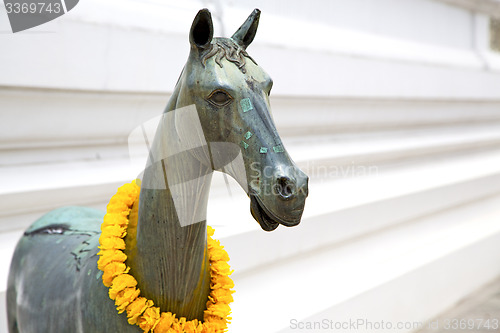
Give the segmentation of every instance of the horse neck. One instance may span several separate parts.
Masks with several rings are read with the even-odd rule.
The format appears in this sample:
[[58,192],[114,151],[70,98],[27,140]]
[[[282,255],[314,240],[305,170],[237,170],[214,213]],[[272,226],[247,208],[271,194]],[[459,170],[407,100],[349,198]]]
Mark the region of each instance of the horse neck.
[[[130,251],[129,258],[131,270],[137,280],[142,295],[150,299],[164,311],[169,311],[187,319],[202,319],[209,293],[210,275],[207,250],[206,211],[212,169],[197,158],[192,149],[187,151],[179,144],[180,140],[176,127],[174,111],[165,113],[160,123],[151,150],[150,158],[143,176],[139,203],[137,231],[134,249]],[[200,152],[205,148],[199,147]]]

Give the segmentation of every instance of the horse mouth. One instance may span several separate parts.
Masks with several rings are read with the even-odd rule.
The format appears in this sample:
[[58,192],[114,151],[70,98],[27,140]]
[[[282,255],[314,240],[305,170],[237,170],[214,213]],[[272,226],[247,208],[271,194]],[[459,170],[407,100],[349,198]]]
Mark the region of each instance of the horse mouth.
[[250,195],[250,200],[251,202],[250,207],[251,213],[254,218],[260,225],[263,230],[268,231],[272,231],[276,229],[280,224],[287,226],[294,226],[300,223],[300,219],[291,221],[287,221],[279,218],[274,215],[260,202],[259,198],[255,195]]

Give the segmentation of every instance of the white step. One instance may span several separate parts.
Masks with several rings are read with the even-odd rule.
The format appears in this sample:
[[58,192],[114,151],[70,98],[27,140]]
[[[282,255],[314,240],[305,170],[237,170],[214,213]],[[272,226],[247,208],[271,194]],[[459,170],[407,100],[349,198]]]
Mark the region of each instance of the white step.
[[[351,173],[359,173],[360,168],[380,169],[383,163],[439,154],[453,154],[459,151],[463,153],[471,149],[497,149],[500,145],[500,125],[494,123],[466,127],[459,126],[443,129],[407,130],[403,133],[395,132],[349,135],[334,135],[319,137],[284,138],[290,154],[304,171],[310,175],[313,182],[315,178],[352,178]],[[132,167],[127,157],[101,160],[80,160],[54,163],[1,166],[0,180],[2,184],[0,188],[0,231],[24,228],[28,226],[33,217],[60,206],[67,205],[82,205],[102,207],[121,184],[129,181],[139,174],[140,170]],[[225,183],[216,177],[212,187],[212,197],[227,194]],[[30,202],[29,208],[25,202]]]
[[[346,242],[304,253],[276,263],[262,266],[234,276],[236,290],[231,331],[241,333],[264,331],[268,333],[281,332],[320,332],[326,329],[305,330],[305,325],[332,321],[341,325],[350,321],[367,320],[372,323],[392,323],[394,328],[397,323],[423,323],[450,306],[466,295],[500,274],[500,195],[490,199],[450,210]],[[378,330],[365,326],[357,326],[356,332],[373,332]],[[260,243],[255,241],[254,246],[246,249],[249,254],[260,249]],[[419,327],[403,327],[394,331],[409,332]],[[335,332],[353,332],[352,328],[336,329]],[[290,247],[295,246],[292,239]]]
[[[417,164],[396,170],[382,170],[369,176],[329,180],[311,177],[310,192],[302,224],[295,228],[280,228],[272,233],[264,233],[250,215],[248,199],[242,190],[235,186],[234,181],[230,182],[231,196],[219,194],[210,198],[208,217],[209,223],[217,228],[219,237],[223,238],[235,261],[233,266],[239,271],[245,271],[265,262],[273,262],[301,252],[352,238],[446,208],[495,194],[500,190],[500,151],[434,161],[433,163]],[[85,194],[92,198],[93,193],[83,185],[83,178],[73,180],[82,183],[81,187],[75,186],[61,187],[59,194],[63,198],[70,194],[76,198]],[[18,221],[21,229],[33,222],[37,214],[28,215],[20,215],[16,218],[27,217],[25,221]],[[259,255],[250,257],[247,251],[255,242],[259,244]],[[54,204],[54,196],[47,198],[48,190],[44,195],[34,192],[41,200],[46,198],[47,207]],[[105,184],[110,196],[116,191],[116,184]],[[223,185],[223,177],[217,174],[215,181]],[[1,236],[10,239],[12,235],[19,235],[19,233],[6,233]],[[0,275],[0,283],[6,274],[5,268]],[[39,201],[33,201],[29,206],[41,205]],[[27,200],[18,207],[26,209]],[[289,249],[288,243],[294,243],[293,248]],[[9,194],[5,200],[13,200]],[[102,197],[103,203],[110,198]],[[58,202],[63,205],[68,201]],[[316,230],[322,230],[320,235]],[[4,246],[9,248],[13,244]]]
[[14,231],[16,232],[0,233],[0,333],[7,332],[7,328],[6,305],[6,292],[7,284],[8,272],[10,265],[11,257],[12,257],[17,240],[21,237],[23,231]]
[[[229,184],[230,197],[224,185],[219,185],[219,195],[211,196],[208,207],[208,220],[210,225],[216,227],[218,236],[223,239],[232,256],[234,269],[241,272],[252,269],[265,263],[272,263],[300,253],[343,241],[447,208],[496,194],[500,188],[500,151],[434,161],[434,163],[416,164],[395,170],[391,169],[382,169],[372,175],[329,180],[312,177],[310,184],[310,195],[307,200],[302,222],[297,228],[281,228],[271,233],[264,233],[249,214],[249,201],[245,194],[232,179]],[[13,232],[2,234],[2,251],[7,251],[0,259],[10,261],[8,253],[15,243],[12,239],[48,209],[40,213],[22,214],[8,220]],[[64,187],[59,193],[62,199],[58,204],[65,205],[64,195],[72,194],[75,198],[87,194],[92,198],[93,193],[85,187]],[[42,194],[31,206],[46,202],[47,206],[55,205],[54,194],[49,198]],[[103,202],[100,208],[104,209],[105,203],[116,190],[118,184],[107,184],[108,198],[102,198]],[[0,265],[0,283],[5,280],[8,265]],[[220,184],[224,184],[223,176],[217,173],[214,178]],[[253,247],[256,242],[260,246],[250,255],[247,249]],[[20,227],[12,229],[12,221],[16,221]],[[4,288],[4,284],[0,284],[0,291]]]
[[[321,322],[326,319],[341,323],[359,319],[366,319],[374,323],[384,322],[424,322],[489,280],[500,274],[500,226],[497,221],[500,217],[500,196],[395,227],[361,238],[293,256],[278,263],[263,265],[250,270],[235,273],[236,291],[233,307],[233,323],[229,329],[233,332],[257,332],[265,326],[265,333],[295,331],[290,329],[290,320],[295,319],[304,325],[308,322]],[[2,260],[0,267],[9,267],[6,252],[12,251],[13,240],[21,234],[17,233],[2,237]],[[5,330],[5,292],[2,288],[0,292],[0,332]],[[252,247],[241,249],[251,256],[258,251],[259,241],[254,239]],[[233,252],[229,251],[234,262]]]
[[250,215],[248,199],[235,186],[231,188],[232,197],[225,200],[210,199],[208,207],[208,222],[216,228],[218,237],[221,237],[233,260],[232,265],[236,271],[242,272],[253,269],[261,265],[280,261],[318,248],[345,241],[452,207],[494,195],[500,193],[500,150],[494,154],[491,152],[451,159],[440,160],[436,159],[433,163],[414,164],[398,169],[383,169],[371,176],[350,178],[328,181],[311,179],[309,195],[301,224],[293,228],[280,227],[271,233],[264,233]]

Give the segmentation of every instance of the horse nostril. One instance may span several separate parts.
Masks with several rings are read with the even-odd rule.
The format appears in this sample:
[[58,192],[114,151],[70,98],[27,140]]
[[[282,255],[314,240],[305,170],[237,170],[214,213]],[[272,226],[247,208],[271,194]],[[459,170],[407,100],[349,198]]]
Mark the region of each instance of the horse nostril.
[[306,176],[305,179],[305,183],[299,188],[298,192],[302,194],[306,197],[308,196],[308,187],[309,177]]
[[276,183],[275,188],[276,192],[281,198],[285,199],[289,199],[294,194],[295,190],[295,184],[289,178],[284,176],[281,176],[276,179]]

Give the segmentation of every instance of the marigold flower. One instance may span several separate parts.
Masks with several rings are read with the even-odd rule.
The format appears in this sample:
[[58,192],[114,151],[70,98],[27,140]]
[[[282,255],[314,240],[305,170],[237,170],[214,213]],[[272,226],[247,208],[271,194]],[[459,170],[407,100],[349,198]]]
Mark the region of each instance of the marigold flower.
[[114,195],[110,201],[107,206],[106,212],[111,213],[120,214],[126,217],[129,213],[129,207],[125,202],[121,201],[117,198]]
[[160,318],[160,308],[158,307],[150,307],[145,310],[143,315],[142,316],[139,320],[139,327],[145,332],[149,332],[151,329],[152,331],[158,322],[159,322]]
[[175,332],[183,333],[183,329],[181,324],[180,324],[178,320],[177,321],[173,323],[171,328],[167,331],[168,333]]
[[210,267],[216,274],[225,275],[229,275],[232,273],[230,269],[230,267],[228,263],[224,261],[216,261],[211,263]]
[[109,263],[114,262],[120,262],[124,263],[127,258],[127,257],[122,251],[113,249],[109,249],[111,250],[101,250],[98,254],[100,257],[97,263],[98,263],[98,269],[104,271],[104,269]]
[[223,332],[223,330],[224,328],[219,327],[219,325],[211,323],[212,322],[205,322],[202,327],[203,327],[202,333],[216,333]]
[[[128,273],[130,269],[125,264],[127,257],[123,251],[126,245],[123,239],[127,233],[131,235],[135,234],[137,225],[137,205],[131,210],[134,204],[139,198],[140,188],[134,181],[119,188],[116,194],[110,200],[101,228],[98,268],[104,272],[102,277],[104,286],[109,287],[109,297],[114,300],[119,314],[127,310],[128,322],[132,325],[137,324],[144,332],[165,333],[222,333],[226,331],[229,320],[230,308],[228,304],[233,301],[232,290],[234,283],[228,276],[231,272],[228,263],[229,257],[218,240],[211,239],[215,231],[207,225],[207,245],[211,271],[211,291],[207,301],[207,309],[204,314],[205,323],[195,319],[188,322],[184,317],[178,319],[170,312],[160,314],[160,310],[152,301],[140,296],[140,290],[136,288],[137,282],[133,276]],[[126,244],[130,246],[134,245],[134,239]]]
[[234,283],[230,277],[228,276],[218,275],[216,275],[211,277],[211,289],[217,289],[221,288],[226,289],[230,289],[234,287]]
[[229,261],[230,259],[227,253],[222,247],[218,248],[215,248],[215,247],[210,251],[209,252],[209,260],[212,261]]
[[104,216],[103,220],[103,224],[101,224],[101,229],[107,226],[115,225],[126,226],[128,221],[126,216],[123,216],[123,214],[120,214],[108,213]]
[[186,323],[187,322],[185,317],[179,317],[181,318],[176,318],[176,319],[172,325],[172,326],[168,332],[179,332],[183,333],[185,332],[184,327]]
[[125,237],[127,228],[125,226],[115,225],[110,225],[102,228],[101,229],[102,233],[101,234],[101,238],[102,236],[109,237],[114,237],[121,238]]
[[175,321],[176,320],[175,315],[170,312],[165,312],[161,313],[160,319],[158,323],[154,329],[154,333],[159,333],[168,332],[168,331],[172,326]]
[[133,183],[127,183],[118,188],[118,189],[117,193],[129,196],[133,198],[134,198],[138,195],[139,189],[139,187],[137,186],[135,181],[131,182]]
[[115,300],[115,304],[119,313],[121,313],[125,311],[128,305],[134,301],[139,295],[140,294],[140,290],[133,287],[130,287],[125,289],[118,293]]
[[220,303],[215,303],[217,304],[210,303],[208,306],[207,310],[205,310],[205,314],[207,315],[211,315],[219,317],[224,317],[230,314],[231,310],[229,305],[228,304]]
[[127,205],[128,207],[132,206],[135,200],[135,196],[137,196],[133,193],[123,192],[119,192],[112,198],[113,199],[109,202],[115,204],[119,204],[123,203]]
[[207,323],[209,327],[213,327],[214,328],[218,331],[223,331],[227,328],[227,324],[231,318],[232,317],[225,317],[228,319],[217,317],[219,316],[210,315],[204,314],[205,323]]
[[200,322],[196,319],[184,323],[183,327],[184,332],[189,333],[198,333],[202,332],[203,327]]
[[135,287],[137,286],[137,282],[135,278],[131,275],[127,274],[122,274],[113,279],[112,285],[111,286],[109,290],[109,297],[114,300],[115,300],[117,294],[121,291],[127,288]]
[[214,303],[215,303],[219,302],[228,304],[232,302],[233,302],[233,297],[232,295],[233,291],[226,289],[214,289],[210,294],[209,299]]
[[213,248],[221,249],[222,247],[219,240],[215,240],[211,238],[208,238],[207,241],[207,248],[210,250],[215,249]]
[[129,269],[124,263],[118,262],[112,262],[105,266],[103,276],[102,275],[103,284],[109,288],[112,284],[115,278],[125,273],[128,273]]
[[101,235],[99,239],[100,244],[102,244],[98,247],[102,250],[117,249],[121,250],[125,249],[125,243],[123,239],[115,237],[106,237],[106,235]]
[[113,282],[114,278],[122,274],[127,273],[130,269],[124,263],[120,262],[112,262],[105,266],[104,268],[104,274],[102,274],[102,280],[104,285],[107,285],[108,288]]
[[126,308],[127,312],[128,322],[131,324],[135,324],[137,323],[139,318],[146,309],[153,306],[154,305],[153,301],[147,299],[143,297],[138,297]]

